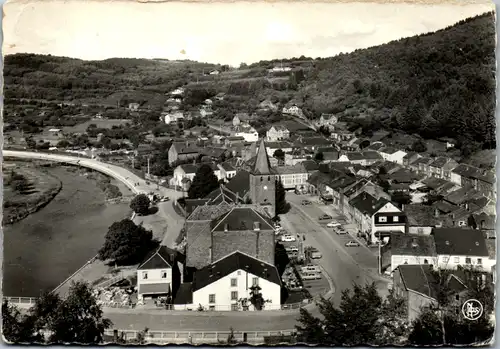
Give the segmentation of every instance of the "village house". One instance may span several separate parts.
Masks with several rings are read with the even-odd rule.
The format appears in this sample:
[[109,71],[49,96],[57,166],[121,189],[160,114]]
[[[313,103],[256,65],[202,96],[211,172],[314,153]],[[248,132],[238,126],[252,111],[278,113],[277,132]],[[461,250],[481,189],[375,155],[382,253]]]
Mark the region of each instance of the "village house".
[[322,137],[316,136],[312,137],[300,137],[295,143],[295,147],[304,149],[311,152],[315,152],[318,149],[322,147],[330,147],[332,146],[332,142]]
[[389,131],[383,130],[378,130],[374,132],[373,133],[373,134],[371,138],[370,137],[370,141],[373,145],[373,143],[381,143],[381,141],[385,139],[391,134]]
[[282,113],[296,116],[302,116],[302,110],[296,105],[294,104],[288,107],[285,107],[282,109]]
[[403,233],[407,232],[406,224],[407,222],[407,218],[404,212],[391,202],[387,202],[387,200],[382,199],[372,208],[376,211],[372,214],[371,239],[371,243],[376,243],[380,241],[387,241],[392,233],[396,232]]
[[407,153],[404,151],[397,149],[393,147],[384,147],[379,150],[379,154],[384,158],[384,160],[397,163],[403,165],[403,159],[404,157]]
[[137,270],[137,281],[138,297],[139,301],[146,301],[149,299],[154,299],[160,297],[174,297],[182,281],[182,273],[183,267],[181,263],[184,263],[184,256],[177,251],[171,249],[165,246],[160,246],[158,249],[149,254],[139,266]]
[[349,162],[353,164],[359,164],[365,166],[369,166],[379,161],[383,160],[381,155],[374,151],[365,151],[361,152],[346,152],[340,155],[337,161],[342,162]]
[[224,146],[229,148],[230,147],[239,146],[237,145],[242,145],[246,142],[244,137],[240,136],[229,136],[224,138]]
[[285,66],[281,65],[282,66],[276,66],[270,69],[269,68],[269,72],[273,73],[274,72],[288,72],[292,70],[292,68],[290,67]]
[[211,167],[218,179],[218,180],[223,179],[221,172],[218,166],[213,163],[203,163],[199,164],[186,164],[180,165],[175,168],[173,172],[173,176],[170,181],[170,184],[174,186],[182,186],[183,180],[188,179],[191,183],[195,176],[198,169],[203,165],[208,165]]
[[428,165],[429,175],[435,177],[447,180],[451,180],[451,173],[454,168],[458,166],[458,164],[455,160],[445,157],[438,157],[432,162]]
[[170,165],[177,161],[187,161],[196,159],[200,155],[199,150],[196,145],[189,142],[173,142],[168,151],[168,160]]
[[[441,291],[442,284],[436,279],[436,275],[430,265],[400,265],[395,271],[393,277],[393,289],[396,296],[403,298],[407,307],[407,320],[410,323],[419,317],[422,311],[430,307],[434,307],[438,305],[438,298]],[[452,273],[445,281],[450,294],[451,304],[448,306],[455,306],[458,313],[461,309],[462,305],[467,298],[467,288],[462,279]]]
[[[348,219],[356,224],[359,233],[361,233],[370,236],[372,235],[372,228],[374,225],[373,217],[376,212],[388,201],[384,200],[379,200],[374,197],[366,192],[362,192],[357,196],[349,201],[349,205],[350,207]],[[374,238],[370,238],[370,242],[374,240]]]
[[280,125],[273,125],[266,133],[266,140],[270,142],[275,142],[287,139],[290,137],[290,133],[288,129],[284,126]]
[[352,207],[348,203],[357,196],[364,192],[368,193],[376,199],[390,199],[390,195],[385,192],[381,187],[366,179],[356,179],[351,176],[340,176],[340,182],[332,183],[335,187],[333,190],[333,205],[346,216],[353,216]]
[[431,206],[420,204],[410,204],[404,206],[404,211],[407,217],[408,225],[408,233],[414,235],[430,235],[434,228],[438,228],[443,226],[443,224],[447,224],[448,220],[446,216],[436,216],[435,209]]
[[441,269],[455,269],[459,266],[478,269],[477,270],[490,272],[493,265],[495,264],[495,260],[490,259],[484,236],[480,230],[461,228],[435,228],[431,233],[434,237],[438,259],[438,267]]
[[220,162],[224,161],[229,154],[227,149],[225,148],[213,147],[202,147],[204,148],[199,148],[199,153],[202,157],[203,155],[202,162],[209,161]]
[[336,115],[323,113],[320,117],[318,123],[317,123],[319,127],[324,127],[330,130],[330,129],[333,130],[338,121],[338,118],[335,116]]
[[273,103],[272,102],[271,100],[267,99],[266,99],[259,104],[259,109],[263,111],[267,111],[267,110],[275,112],[278,110],[278,106]]
[[411,169],[416,172],[423,175],[428,176],[430,175],[429,166],[434,160],[432,158],[428,157],[421,157],[417,159],[417,160],[410,164],[410,169]]
[[348,141],[356,137],[356,135],[355,131],[351,131],[341,128],[335,128],[330,134],[330,138],[331,138],[337,141],[337,142]]
[[227,182],[228,181],[233,178],[236,174],[236,168],[235,168],[228,162],[223,162],[223,163],[216,165],[218,166],[220,171],[220,178]]
[[161,117],[165,123],[166,124],[176,123],[176,122],[184,120],[184,115],[182,112],[178,111],[174,111],[172,112],[162,112]]
[[460,186],[464,187],[469,186],[480,192],[484,195],[488,197],[494,197],[495,189],[495,175],[493,171],[481,169],[465,164],[461,164],[454,168],[451,172],[450,176],[450,180]]
[[410,165],[411,164],[419,158],[422,157],[416,152],[408,152],[403,158],[403,166],[409,167]]
[[140,104],[138,103],[129,103],[128,108],[131,111],[138,111],[138,110],[140,106]]
[[308,182],[309,174],[305,167],[300,163],[293,166],[281,166],[274,168],[283,185],[286,190],[292,189],[296,189],[300,191],[305,190]]
[[371,143],[367,148],[366,146],[365,150],[375,151],[379,152],[378,151],[387,146],[383,143],[378,141]]
[[181,87],[180,87],[170,92],[170,95],[175,96],[183,96],[183,95],[185,91],[185,89]]
[[223,101],[225,97],[225,93],[221,92],[222,93],[218,93],[214,98],[218,101]]
[[251,126],[245,123],[233,127],[231,131],[231,135],[234,136],[238,137],[243,137],[246,142],[257,142],[259,138],[258,132]]
[[289,142],[283,141],[273,141],[275,142],[268,141],[270,142],[265,142],[266,149],[268,156],[273,157],[276,150],[281,149],[284,153],[288,153],[292,152],[293,148],[293,144]]
[[249,122],[253,120],[253,117],[247,113],[236,113],[232,120],[233,126],[247,125]]
[[195,272],[191,286],[193,310],[200,306],[209,311],[233,311],[246,310],[251,311],[256,310],[250,301],[252,286],[259,286],[265,302],[262,310],[272,310],[281,309],[281,279],[275,266],[264,262],[240,251],[236,251]]
[[399,232],[391,233],[388,243],[381,247],[382,261],[382,270],[387,270],[386,274],[392,274],[401,265],[429,265],[433,266],[437,265],[437,255],[433,236],[429,235],[418,235],[404,234]]

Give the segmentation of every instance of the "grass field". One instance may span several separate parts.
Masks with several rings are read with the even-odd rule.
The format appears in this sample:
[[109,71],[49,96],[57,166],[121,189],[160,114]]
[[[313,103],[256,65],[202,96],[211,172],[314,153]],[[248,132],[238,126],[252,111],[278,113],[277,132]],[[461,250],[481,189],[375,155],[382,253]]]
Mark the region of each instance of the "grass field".
[[90,124],[95,124],[99,128],[112,128],[112,126],[118,126],[123,125],[127,123],[131,123],[131,120],[125,119],[92,119],[83,123],[70,127],[63,127],[63,132],[68,133],[80,133],[85,132]]

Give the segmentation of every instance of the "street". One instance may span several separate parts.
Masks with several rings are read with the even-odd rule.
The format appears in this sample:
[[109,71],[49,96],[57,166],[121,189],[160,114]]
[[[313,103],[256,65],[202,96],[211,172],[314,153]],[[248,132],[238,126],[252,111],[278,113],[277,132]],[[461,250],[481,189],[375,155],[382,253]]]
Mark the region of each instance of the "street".
[[381,295],[386,295],[388,281],[377,275],[377,258],[375,252],[362,244],[358,247],[346,247],[345,243],[350,240],[356,240],[350,235],[337,235],[332,228],[327,228],[326,224],[332,220],[319,221],[318,218],[325,213],[332,215],[334,220],[339,217],[332,214],[332,210],[324,210],[322,204],[318,204],[311,200],[311,204],[305,206],[301,205],[302,200],[309,198],[288,192],[286,198],[291,205],[291,211],[281,217],[282,227],[294,234],[306,234],[305,246],[311,246],[317,248],[323,257],[318,261],[331,278],[335,287],[335,291],[332,300],[336,306],[340,303],[341,291],[345,289],[351,289],[354,283],[361,284],[375,282],[380,291]]

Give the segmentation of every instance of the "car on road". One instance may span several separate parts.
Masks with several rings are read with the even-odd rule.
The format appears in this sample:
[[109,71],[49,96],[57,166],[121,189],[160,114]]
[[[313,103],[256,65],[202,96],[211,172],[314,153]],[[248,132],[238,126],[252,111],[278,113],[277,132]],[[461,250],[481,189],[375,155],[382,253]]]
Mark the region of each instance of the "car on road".
[[162,197],[160,200],[160,202],[166,202],[170,200],[169,197]]
[[327,227],[332,228],[341,227],[341,224],[340,223],[336,221],[331,221],[333,222],[329,222],[327,225]]
[[331,220],[332,218],[330,215],[326,214],[325,214],[321,216],[320,215],[319,220]]
[[347,247],[356,247],[360,246],[360,243],[356,242],[358,241],[350,240],[352,241],[348,241],[345,245]]
[[346,235],[349,233],[343,229],[337,229],[336,232],[337,235]]
[[302,200],[301,204],[305,206],[307,205],[311,205],[312,203],[308,200]]
[[322,258],[322,254],[318,251],[314,251],[313,253],[312,251],[311,258],[314,259],[320,259]]
[[296,238],[293,236],[289,234],[288,234],[281,236],[281,241],[284,242],[292,242],[296,241]]

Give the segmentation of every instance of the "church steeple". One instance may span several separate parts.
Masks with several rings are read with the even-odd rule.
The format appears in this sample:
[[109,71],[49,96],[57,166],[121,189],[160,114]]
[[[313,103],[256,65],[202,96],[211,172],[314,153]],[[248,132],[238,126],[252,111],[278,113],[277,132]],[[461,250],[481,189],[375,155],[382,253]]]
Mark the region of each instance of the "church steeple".
[[253,170],[252,172],[255,174],[259,174],[266,175],[271,173],[271,167],[269,159],[267,153],[263,137],[260,142],[259,147],[257,153],[256,159]]

